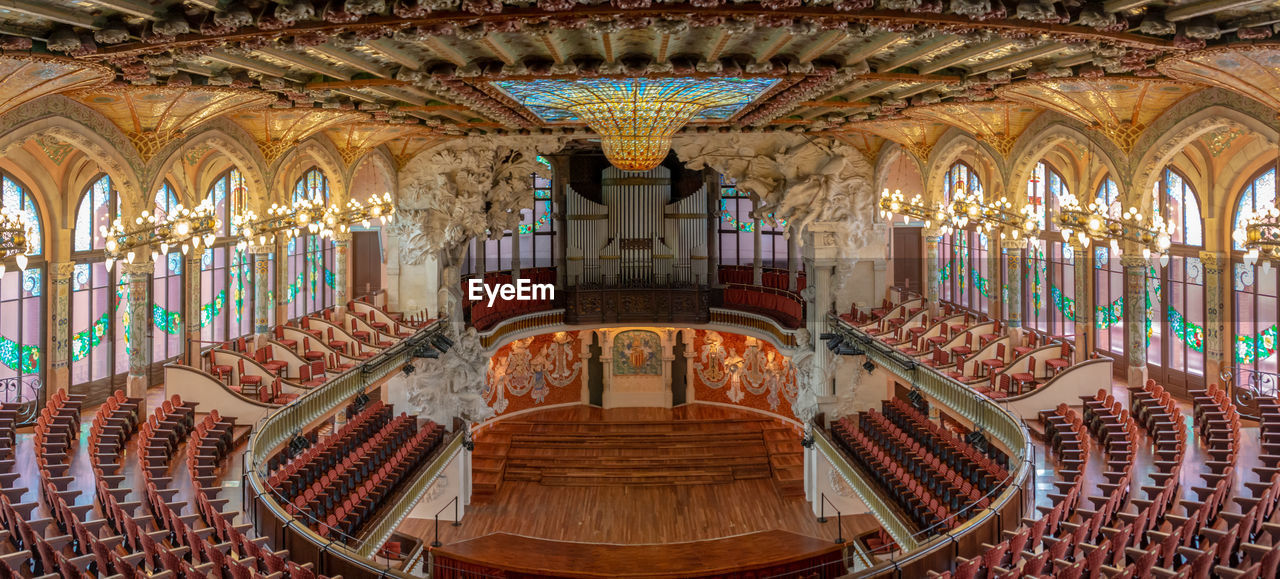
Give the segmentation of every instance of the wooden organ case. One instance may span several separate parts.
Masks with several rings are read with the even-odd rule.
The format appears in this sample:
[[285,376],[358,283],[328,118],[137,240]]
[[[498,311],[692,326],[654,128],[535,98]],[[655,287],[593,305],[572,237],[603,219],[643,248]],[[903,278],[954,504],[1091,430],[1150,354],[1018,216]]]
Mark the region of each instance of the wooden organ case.
[[666,165],[644,172],[623,171],[611,166],[601,172],[599,203],[566,186],[565,205],[567,232],[565,317],[567,323],[618,323],[671,322],[704,323],[709,321],[710,277],[715,271],[708,261],[709,235],[708,193],[705,184],[696,191],[673,201],[672,172]]

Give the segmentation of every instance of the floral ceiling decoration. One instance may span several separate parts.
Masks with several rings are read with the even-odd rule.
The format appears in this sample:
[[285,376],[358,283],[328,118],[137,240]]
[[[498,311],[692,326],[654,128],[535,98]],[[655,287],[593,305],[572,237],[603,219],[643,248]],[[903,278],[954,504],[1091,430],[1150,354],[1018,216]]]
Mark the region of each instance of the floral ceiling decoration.
[[269,162],[273,162],[297,143],[328,127],[367,120],[369,115],[353,110],[302,108],[265,108],[232,114],[230,118],[251,134],[259,146],[265,159]]
[[1172,56],[1158,63],[1157,68],[1161,73],[1178,80],[1216,87],[1243,94],[1260,102],[1275,110],[1280,110],[1280,44],[1259,44],[1221,47]]
[[45,55],[17,55],[1,54],[0,59],[0,114],[12,109],[19,105],[43,96],[72,90],[94,88],[105,84],[114,78],[114,72],[108,67],[92,63]]
[[996,90],[1000,97],[1057,111],[1102,132],[1119,147],[1127,152],[1132,150],[1138,138],[1155,118],[1182,99],[1202,89],[1202,87],[1162,79],[1144,78],[1102,77],[1096,78],[1055,79],[1014,83]]
[[102,88],[74,92],[71,96],[105,116],[126,134],[144,160],[148,160],[171,142],[182,137],[184,133],[214,118],[237,111],[267,105],[272,101],[271,95],[257,90],[210,87],[134,87],[122,85],[111,85]]
[[1000,101],[991,102],[940,104],[915,107],[906,111],[907,117],[938,122],[957,127],[974,135],[994,148],[1002,155],[1007,157],[1011,153],[1014,144],[1018,138],[1043,110],[1026,104]]

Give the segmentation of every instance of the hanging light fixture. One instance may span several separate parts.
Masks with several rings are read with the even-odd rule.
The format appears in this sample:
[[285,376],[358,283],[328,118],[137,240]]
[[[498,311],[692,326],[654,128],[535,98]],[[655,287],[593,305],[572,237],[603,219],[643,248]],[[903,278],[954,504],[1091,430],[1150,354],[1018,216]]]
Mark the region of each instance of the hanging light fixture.
[[[25,270],[28,262],[27,253],[30,249],[28,239],[34,234],[28,216],[25,212],[0,208],[0,262],[14,257],[17,265],[21,270]],[[5,266],[0,263],[0,277],[5,274]]]
[[[1155,198],[1150,215],[1144,215],[1139,207],[1122,207],[1118,199],[1113,203],[1117,206],[1115,211],[1105,203],[1096,199],[1084,207],[1073,194],[1068,193],[1063,196],[1060,208],[1054,217],[1061,228],[1064,241],[1069,241],[1073,234],[1083,247],[1087,248],[1095,241],[1106,244],[1114,257],[1120,254],[1120,242],[1131,242],[1141,248],[1142,256],[1148,259],[1154,254],[1164,256],[1171,245],[1175,224],[1173,220],[1163,221],[1155,207]],[[1086,174],[1091,174],[1091,150]]]
[[1016,239],[1023,235],[1034,237],[1040,233],[1040,224],[1031,206],[1025,206],[1019,211],[1015,211],[1011,202],[1005,196],[991,202],[983,201],[980,191],[969,191],[961,189],[953,195],[951,204],[944,210],[951,229],[962,229],[973,223],[979,231],[990,235],[998,231],[1002,239],[1009,235]]
[[925,222],[925,227],[931,227],[935,223],[943,224],[947,218],[945,211],[940,207],[936,206],[932,207],[926,206],[921,195],[917,194],[908,201],[899,189],[891,193],[887,188],[882,191],[882,195],[879,203],[880,213],[883,218],[887,219],[894,215],[899,215],[909,219],[913,218]]
[[614,166],[624,171],[646,171],[657,167],[668,155],[673,135],[697,116],[714,120],[727,118],[778,82],[776,79],[755,78],[751,79],[721,77],[717,78],[589,78],[569,80],[513,81],[495,81],[493,85],[503,90],[548,122],[580,120],[600,135],[604,154]]
[[[170,247],[180,246],[184,255],[192,249],[198,249],[201,242],[212,239],[213,234],[220,226],[211,200],[207,199],[193,209],[188,209],[179,204],[162,217],[145,210],[134,221],[132,228],[127,228],[120,218],[116,218],[111,227],[103,226],[99,230],[105,241],[106,260],[105,266],[109,271],[117,260],[123,259],[132,264],[137,257],[135,249],[156,244],[165,254]],[[153,252],[153,258],[159,255]]]

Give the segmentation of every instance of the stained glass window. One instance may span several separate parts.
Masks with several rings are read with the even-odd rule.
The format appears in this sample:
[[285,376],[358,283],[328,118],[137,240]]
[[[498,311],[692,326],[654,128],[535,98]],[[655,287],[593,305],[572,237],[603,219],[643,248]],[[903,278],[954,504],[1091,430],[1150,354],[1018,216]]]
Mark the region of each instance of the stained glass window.
[[43,223],[39,209],[32,194],[16,177],[0,172],[2,183],[0,207],[24,213],[30,226],[28,238],[28,264],[25,271],[19,271],[11,258],[8,264],[9,273],[0,279],[0,353],[0,384],[4,385],[0,401],[11,402],[41,399],[43,379],[44,311],[42,296],[45,280],[45,265],[43,257]]
[[[1276,356],[1277,342],[1280,337],[1280,301],[1277,290],[1280,285],[1280,269],[1273,266],[1265,268],[1262,263],[1248,264],[1244,262],[1243,247],[1235,243],[1232,255],[1232,277],[1234,314],[1234,360],[1238,378],[1249,380],[1252,372],[1280,373],[1280,357]],[[1234,227],[1242,227],[1245,219],[1253,212],[1275,204],[1276,173],[1274,168],[1266,168],[1253,177],[1241,192],[1232,222]]]
[[[1276,202],[1276,173],[1274,168],[1269,168],[1253,179],[1242,191],[1237,204],[1233,221],[1233,229],[1243,227],[1246,219],[1253,213],[1264,208],[1275,206]],[[1233,242],[1233,249],[1243,251],[1243,246],[1237,242]]]
[[[289,305],[289,315],[291,319],[301,317],[332,306],[335,298],[335,290],[332,277],[333,265],[333,242],[315,235],[304,234],[289,240],[287,253],[288,277],[287,298]],[[303,174],[294,187],[293,202],[308,199],[313,201],[326,202],[329,198],[329,187],[327,177],[316,168],[312,168]]]
[[77,206],[72,258],[75,262],[71,280],[69,339],[71,372],[71,383],[75,385],[105,382],[117,386],[122,385],[129,368],[128,349],[130,342],[127,280],[118,267],[109,272],[105,268],[105,256],[102,251],[106,241],[99,229],[104,226],[109,227],[120,211],[119,200],[108,176],[101,175],[84,190]]
[[725,120],[779,81],[772,78],[682,78],[669,78],[629,78],[625,79],[589,78],[566,80],[543,79],[528,81],[503,80],[491,83],[547,122],[589,121],[592,111],[581,110],[580,105],[595,109],[591,103],[607,103],[624,100],[640,103],[673,102],[696,104],[701,110],[693,119]]
[[[158,365],[181,355],[183,324],[182,290],[183,254],[176,246],[168,255],[161,255],[155,261],[151,287],[152,337],[152,362]],[[159,221],[166,220],[175,210],[179,203],[174,190],[166,180],[154,194],[152,212]]]
[[1197,195],[1185,178],[1179,172],[1167,167],[1163,172],[1161,179],[1153,185],[1153,199],[1157,201],[1153,206],[1163,221],[1174,220],[1174,229],[1172,236],[1172,243],[1193,246],[1203,246],[1203,222]]
[[1063,243],[1054,222],[1054,216],[1061,204],[1061,199],[1070,193],[1060,173],[1045,160],[1037,164],[1027,185],[1028,199],[1037,210],[1036,214],[1042,226],[1041,238],[1030,242],[1027,247],[1024,273],[1022,306],[1025,326],[1051,335],[1067,337],[1074,333],[1075,291],[1074,253],[1068,244]]
[[1117,184],[1111,178],[1107,177],[1100,185],[1095,195],[1095,199],[1101,204],[1107,207],[1107,212],[1111,217],[1120,218],[1121,206],[1119,202],[1119,193]]
[[[235,239],[227,236],[234,233],[234,227],[230,225],[230,217],[242,210],[246,203],[247,191],[243,177],[237,169],[231,168],[219,176],[211,186],[208,195],[223,226],[213,247],[203,251],[201,263],[201,307],[200,316],[202,341],[219,342],[251,334],[253,330],[253,303],[252,254],[234,248]],[[261,282],[272,283],[270,279]]]
[[[947,262],[943,267],[943,299],[966,308],[981,312],[988,311],[989,297],[994,290],[989,283],[989,240],[985,234],[965,229],[943,236],[939,246],[940,254],[946,256]],[[963,191],[983,197],[983,185],[970,166],[959,161],[949,169],[943,178],[943,197],[948,202],[956,192]]]
[[1094,252],[1095,298],[1095,328],[1098,351],[1122,358],[1125,352],[1124,327],[1124,272],[1120,258],[1111,255],[1109,248],[1095,245],[1091,247]]

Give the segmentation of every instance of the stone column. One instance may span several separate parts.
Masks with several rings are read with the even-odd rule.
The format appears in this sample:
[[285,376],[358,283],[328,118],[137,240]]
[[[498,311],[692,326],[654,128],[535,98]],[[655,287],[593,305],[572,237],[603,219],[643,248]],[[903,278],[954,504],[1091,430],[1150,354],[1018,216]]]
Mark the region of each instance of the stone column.
[[1005,268],[1004,272],[1007,291],[1005,307],[1005,320],[1008,328],[1015,333],[1020,332],[1021,326],[1022,306],[1021,299],[1022,295],[1023,259],[1024,251],[1027,245],[1026,238],[1015,240],[1001,240],[1001,247],[1004,251]]
[[924,238],[925,244],[924,291],[931,318],[935,318],[940,310],[939,301],[941,280],[938,265],[938,253],[941,234],[935,229],[927,229]]
[[70,373],[69,369],[70,359],[70,284],[75,265],[73,262],[59,262],[51,265],[51,290],[52,322],[50,329],[52,348],[49,358],[49,383],[53,389],[65,388],[70,392]]
[[129,361],[129,371],[126,383],[126,394],[130,397],[145,397],[149,386],[149,368],[151,361],[151,345],[148,337],[151,318],[149,292],[155,265],[150,259],[129,264],[125,263],[117,265],[127,277],[130,344],[127,349]]
[[257,245],[249,247],[249,252],[253,257],[253,270],[254,322],[255,342],[260,348],[268,340],[272,322],[269,318],[270,306],[268,294],[271,286],[271,281],[268,274],[269,270],[269,255],[273,248],[269,245]]
[[515,229],[511,231],[512,273],[512,278],[513,282],[520,278],[521,262],[520,256],[521,242],[520,228],[518,224]]
[[1146,274],[1149,266],[1147,261],[1131,249],[1123,253],[1121,260],[1124,271],[1124,317],[1128,367],[1128,387],[1143,387],[1147,377],[1146,328]]
[[1074,255],[1074,301],[1075,362],[1083,361],[1094,348],[1094,319],[1095,311],[1093,293],[1093,285],[1088,282],[1093,279],[1093,269],[1094,265],[1092,249],[1083,247],[1078,240],[1074,239],[1069,243]]
[[[274,245],[274,253],[276,257],[276,265],[274,274],[275,280],[275,319],[271,321],[271,325],[282,325],[288,321],[289,312],[288,303],[288,287],[293,282],[289,278],[288,236],[282,235],[277,235],[277,239]],[[303,239],[299,238],[298,243],[304,243]]]
[[340,320],[347,311],[347,304],[349,300],[349,251],[352,234],[348,232],[334,233],[335,297],[336,312]]
[[984,268],[988,284],[988,313],[991,319],[1002,319],[1004,303],[1003,294],[1003,280],[1001,248],[1000,241],[996,235],[988,234],[988,247],[985,264],[975,264],[975,266]]
[[1205,376],[1208,383],[1216,382],[1222,371],[1233,367],[1233,359],[1225,356],[1234,354],[1233,346],[1230,342],[1231,333],[1225,327],[1227,316],[1225,309],[1224,297],[1230,290],[1231,275],[1224,275],[1226,268],[1230,267],[1227,253],[1206,251],[1199,254],[1203,268],[1205,312],[1204,327],[1204,344]]
[[758,217],[754,222],[753,245],[754,249],[753,268],[753,284],[757,286],[763,285],[762,276],[762,234],[761,230],[762,222]]
[[[183,271],[184,290],[186,297],[185,309],[183,313],[185,337],[184,348],[184,363],[192,367],[201,368],[200,357],[201,348],[202,312],[202,295],[201,291],[202,275],[201,267],[204,250],[191,250],[184,258]],[[167,255],[160,258],[165,259]]]
[[715,287],[720,287],[718,272],[719,264],[719,247],[720,193],[719,174],[707,168],[704,172],[707,201],[707,265],[708,286]]

